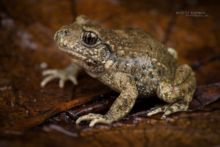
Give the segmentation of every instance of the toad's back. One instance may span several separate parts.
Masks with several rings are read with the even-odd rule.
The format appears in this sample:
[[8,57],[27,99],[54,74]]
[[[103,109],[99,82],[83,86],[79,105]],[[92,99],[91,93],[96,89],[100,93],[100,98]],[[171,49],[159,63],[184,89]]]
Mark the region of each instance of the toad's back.
[[[166,47],[159,42],[154,39],[149,35],[140,30],[134,29],[129,29],[125,30],[109,30],[104,33],[110,35],[102,35],[107,37],[104,39],[110,44],[114,54],[116,54],[115,60],[112,69],[116,71],[130,74],[134,77],[137,87],[139,94],[143,96],[150,95],[154,94],[158,85],[162,80],[167,79],[173,79],[175,71],[177,65],[175,57],[168,51]],[[105,83],[106,79],[112,77],[108,73],[101,81]],[[107,80],[111,81],[112,79]]]
[[163,44],[156,40],[148,34],[141,30],[137,29],[127,29],[123,30],[106,30],[105,34],[109,34],[107,35],[102,35],[105,36],[104,40],[108,40],[111,46],[115,53],[119,57],[129,57],[133,58],[138,57],[147,57],[151,59],[152,60],[156,60],[158,64],[159,63],[164,65],[165,67],[174,72],[175,69],[177,65],[174,55],[168,51],[167,47],[163,45]]

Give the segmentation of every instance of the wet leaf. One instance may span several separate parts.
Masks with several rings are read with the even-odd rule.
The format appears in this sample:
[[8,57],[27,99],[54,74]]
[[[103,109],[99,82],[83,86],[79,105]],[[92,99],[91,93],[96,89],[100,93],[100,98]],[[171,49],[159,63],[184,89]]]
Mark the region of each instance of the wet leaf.
[[199,85],[196,91],[193,99],[190,105],[190,109],[194,110],[198,109],[202,109],[203,108],[207,105],[216,101],[220,99],[220,83],[216,83],[207,85],[200,86]]

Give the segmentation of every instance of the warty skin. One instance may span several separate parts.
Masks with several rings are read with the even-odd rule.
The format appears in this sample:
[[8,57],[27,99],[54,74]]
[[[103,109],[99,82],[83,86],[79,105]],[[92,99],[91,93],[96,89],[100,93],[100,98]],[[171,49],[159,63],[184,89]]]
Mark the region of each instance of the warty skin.
[[158,95],[156,96],[169,104],[153,108],[152,108],[146,116],[150,116],[159,113],[163,113],[162,118],[165,118],[169,115],[181,111],[187,111],[190,101],[191,103],[196,86],[196,82],[195,75],[190,66],[184,64],[180,66],[177,62],[177,54],[175,50],[167,47],[159,42],[143,31],[138,29],[132,29],[116,30],[104,28],[90,20],[84,16],[78,16],[74,23],[63,27],[55,33],[54,38],[60,50],[70,55],[73,63],[64,70],[47,70],[42,73],[47,77],[41,83],[42,88],[50,81],[56,78],[60,78],[60,87],[63,87],[66,80],[70,80],[75,84],[77,84],[77,76],[79,71],[83,70],[88,73],[91,77],[95,78],[119,93],[119,95],[109,110],[105,115],[91,113],[78,118],[76,122],[78,124],[82,121],[90,121],[89,127],[92,127],[98,123],[110,124],[115,121],[119,120],[129,113],[135,103],[136,99],[140,96],[146,98],[152,95]]

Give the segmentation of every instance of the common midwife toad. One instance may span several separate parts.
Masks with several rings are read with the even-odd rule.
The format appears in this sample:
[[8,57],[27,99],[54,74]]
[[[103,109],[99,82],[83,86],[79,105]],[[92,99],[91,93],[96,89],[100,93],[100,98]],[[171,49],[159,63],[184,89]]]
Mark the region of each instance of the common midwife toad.
[[54,38],[60,49],[71,56],[73,63],[64,70],[44,70],[43,75],[47,77],[42,81],[41,86],[45,86],[50,81],[56,78],[60,78],[59,86],[63,87],[66,80],[70,80],[75,84],[77,84],[77,75],[80,69],[82,69],[92,77],[95,78],[119,93],[120,94],[112,105],[108,112],[104,115],[90,113],[90,114],[79,117],[76,122],[78,124],[82,121],[90,121],[89,127],[91,127],[98,123],[104,123],[109,124],[122,118],[132,109],[138,96],[144,97],[148,97],[152,95],[158,95],[156,96],[169,104],[151,109],[147,115],[150,116],[158,113],[163,112],[162,118],[166,118],[170,114],[180,111],[186,111],[195,91],[196,85],[195,75],[190,66],[186,65],[179,65],[177,62],[177,54],[175,50],[171,48],[168,48],[143,31],[136,29],[113,30],[104,28],[83,16],[79,16],[74,23],[63,27],[55,33]]

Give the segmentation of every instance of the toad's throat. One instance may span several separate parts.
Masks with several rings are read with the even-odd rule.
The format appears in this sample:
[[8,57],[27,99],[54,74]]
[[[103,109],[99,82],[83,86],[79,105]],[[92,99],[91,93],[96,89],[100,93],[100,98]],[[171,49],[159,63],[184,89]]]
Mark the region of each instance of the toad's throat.
[[94,60],[93,60],[87,59],[89,60],[86,60],[82,66],[88,71],[91,73],[100,74],[104,72],[105,70],[103,64],[100,63]]

